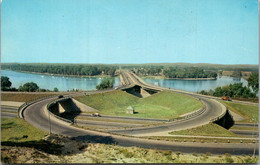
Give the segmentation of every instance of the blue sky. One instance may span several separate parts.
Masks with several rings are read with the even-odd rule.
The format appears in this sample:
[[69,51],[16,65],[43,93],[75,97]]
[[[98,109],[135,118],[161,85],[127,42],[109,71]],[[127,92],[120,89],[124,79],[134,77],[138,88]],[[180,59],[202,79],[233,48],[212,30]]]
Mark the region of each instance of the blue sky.
[[36,62],[63,63],[174,63],[178,62],[197,63],[240,64],[258,64],[258,35],[258,0],[3,0],[1,8],[1,62],[11,62],[32,63]]

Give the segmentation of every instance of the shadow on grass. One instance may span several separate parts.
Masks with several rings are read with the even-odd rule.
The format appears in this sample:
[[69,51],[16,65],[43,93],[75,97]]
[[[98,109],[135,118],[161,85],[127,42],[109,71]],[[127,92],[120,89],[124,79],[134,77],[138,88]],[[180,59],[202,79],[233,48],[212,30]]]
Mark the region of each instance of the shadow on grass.
[[[48,141],[47,140],[31,141],[20,142],[10,141],[5,141],[1,142],[1,145],[4,146],[23,147],[33,148],[44,152],[49,154],[60,155],[62,154],[65,155],[73,154],[78,153],[82,151],[87,147],[89,143],[94,143],[109,144],[113,144],[117,143],[113,140],[113,138],[109,136],[104,137],[102,136],[97,136],[87,135],[69,138],[67,137],[58,137],[55,135],[50,138],[55,139],[55,141],[60,141],[59,144],[51,143],[52,140]],[[69,148],[65,146],[68,144],[68,140],[75,141],[79,142],[84,142],[84,144],[82,143],[82,145],[78,145],[78,150],[73,152],[61,152],[64,151],[64,148]],[[61,143],[64,144],[64,145],[61,145]]]
[[114,144],[116,143],[113,138],[109,136],[104,136],[106,137],[102,136],[84,135],[85,136],[80,136],[71,138],[71,139],[84,142],[91,143],[95,143],[110,144]]
[[19,142],[7,141],[1,142],[1,145],[4,146],[8,146],[23,147],[27,147],[36,149],[50,154],[54,154],[58,155],[61,154],[62,145],[50,143],[49,141],[41,140],[39,141],[31,141]]
[[12,128],[12,127],[14,123],[15,122],[10,122],[6,123],[1,123],[1,129],[5,129]]

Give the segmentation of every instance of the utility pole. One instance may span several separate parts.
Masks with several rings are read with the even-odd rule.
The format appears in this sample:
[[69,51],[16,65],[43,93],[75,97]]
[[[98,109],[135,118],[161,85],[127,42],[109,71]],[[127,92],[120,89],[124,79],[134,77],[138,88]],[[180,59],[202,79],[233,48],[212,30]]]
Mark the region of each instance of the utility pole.
[[49,133],[51,137],[51,121],[50,116],[50,112],[47,108],[49,116]]
[[[253,157],[255,158],[256,144],[258,144],[256,143],[256,140],[255,141],[256,144],[254,144],[254,151],[253,151]],[[252,120],[253,120],[254,123],[254,127],[253,127],[254,128],[252,132],[252,136],[254,136],[254,131],[255,131],[255,119],[253,118]],[[254,138],[254,137],[253,137]],[[256,138],[255,139],[256,139]]]

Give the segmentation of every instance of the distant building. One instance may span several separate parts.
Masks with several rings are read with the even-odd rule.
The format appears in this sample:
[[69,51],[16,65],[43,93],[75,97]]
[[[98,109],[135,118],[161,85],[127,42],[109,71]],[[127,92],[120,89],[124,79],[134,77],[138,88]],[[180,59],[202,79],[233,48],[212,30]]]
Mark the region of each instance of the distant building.
[[128,114],[134,114],[134,108],[132,106],[128,106],[130,107],[127,107],[126,112]]

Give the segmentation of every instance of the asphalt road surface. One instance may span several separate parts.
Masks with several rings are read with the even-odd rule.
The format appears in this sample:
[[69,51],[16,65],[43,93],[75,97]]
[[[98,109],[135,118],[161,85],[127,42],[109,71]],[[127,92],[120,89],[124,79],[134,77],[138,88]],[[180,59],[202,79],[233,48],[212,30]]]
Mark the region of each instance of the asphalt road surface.
[[1,106],[1,117],[4,118],[12,118],[17,117],[17,112],[18,108],[13,107]]
[[[108,139],[112,142],[116,142],[118,145],[125,146],[136,146],[146,148],[150,148],[162,150],[167,150],[178,151],[188,153],[204,153],[209,152],[213,154],[222,154],[226,153],[235,154],[253,154],[255,148],[258,155],[258,144],[247,144],[241,143],[237,144],[227,143],[220,144],[214,143],[186,143],[163,141],[151,140],[138,138],[134,137],[130,137],[108,134],[110,133],[103,133],[95,131],[85,130],[78,128],[74,127],[51,116],[49,123],[49,118],[48,114],[44,110],[47,104],[53,100],[53,98],[34,103],[24,110],[24,119],[32,125],[40,129],[47,131],[51,130],[52,133],[65,135],[68,136],[83,140],[89,137],[98,137]],[[186,127],[194,126],[196,124],[201,124],[204,122],[208,122],[210,118],[216,116],[220,113],[219,109],[221,104],[203,97],[202,99],[207,109],[204,113],[196,118],[191,119],[191,121],[186,121]],[[184,128],[183,123],[173,123],[175,124],[168,123],[170,124],[160,127],[152,127],[153,131],[160,131],[163,129],[167,130],[174,129]],[[129,134],[134,134],[147,133],[147,128],[144,129],[141,129],[133,131]],[[130,76],[127,81],[133,81]],[[197,94],[190,94],[195,96]],[[152,130],[148,130],[149,133]]]
[[[72,126],[64,122],[52,118],[54,117],[50,117],[51,119],[51,132],[56,134],[60,134],[84,140],[86,136],[87,137],[101,137],[106,138],[111,140],[111,142],[115,142],[121,146],[135,146],[139,147],[156,149],[163,150],[167,150],[178,151],[186,153],[204,153],[209,152],[213,154],[222,154],[226,153],[235,154],[252,154],[254,150],[254,147],[256,147],[256,152],[258,155],[258,144],[233,144],[229,143],[225,144],[205,143],[184,143],[176,142],[160,141],[144,139],[114,135],[93,131],[80,129]],[[47,99],[33,104],[27,108],[24,112],[24,119],[32,125],[36,127],[45,131],[50,131],[49,119],[48,115],[43,111],[46,105],[54,99]]]

